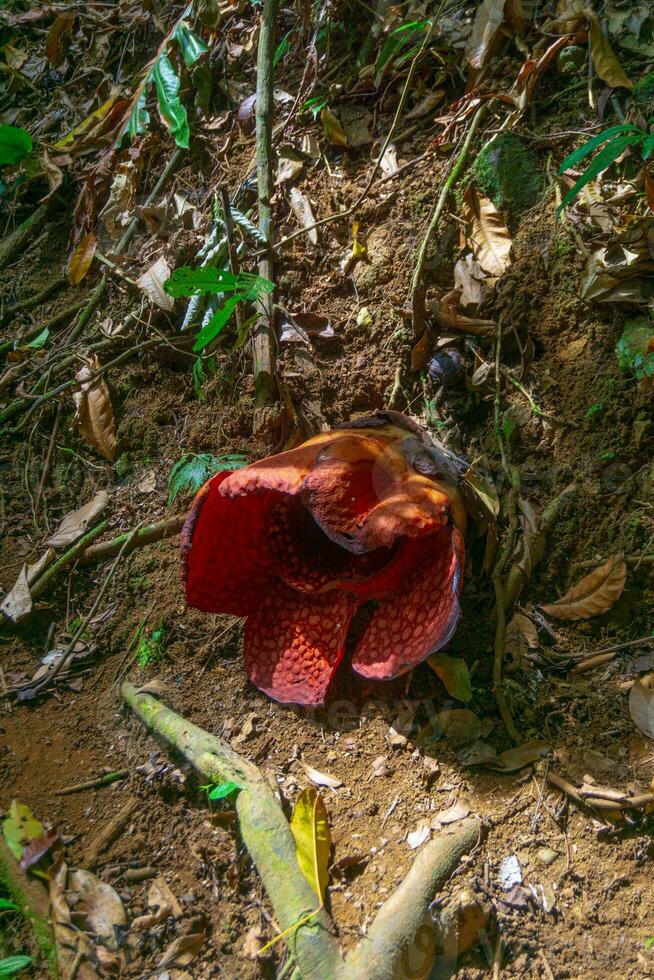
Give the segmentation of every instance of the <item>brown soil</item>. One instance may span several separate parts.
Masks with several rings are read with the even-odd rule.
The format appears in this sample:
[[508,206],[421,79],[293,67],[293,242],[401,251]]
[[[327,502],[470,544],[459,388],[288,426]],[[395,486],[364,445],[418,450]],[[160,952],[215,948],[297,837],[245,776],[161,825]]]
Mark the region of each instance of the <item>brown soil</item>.
[[[206,928],[209,940],[189,970],[192,977],[272,978],[281,948],[260,961],[245,956],[244,944],[254,926],[262,944],[275,934],[265,895],[228,812],[212,813],[193,775],[176,766],[121,705],[120,680],[162,680],[165,700],[191,721],[225,738],[275,778],[288,809],[307,780],[299,760],[342,779],[342,788],[324,791],[334,838],[333,862],[359,854],[363,861],[332,876],[327,903],[345,945],[354,942],[415,857],[405,838],[423,819],[460,802],[488,823],[487,839],[456,876],[494,904],[499,926],[461,958],[452,976],[470,978],[492,976],[498,931],[504,945],[501,976],[576,978],[651,975],[654,959],[643,943],[654,931],[651,842],[645,818],[614,825],[567,801],[544,782],[548,766],[578,782],[588,773],[599,783],[646,792],[653,774],[651,743],[635,730],[627,709],[629,662],[648,648],[629,651],[598,670],[573,675],[558,667],[555,653],[574,653],[648,634],[654,610],[650,563],[630,570],[626,589],[610,613],[556,629],[556,646],[510,666],[507,688],[517,725],[525,737],[545,737],[553,747],[551,760],[506,776],[463,766],[447,739],[422,746],[414,738],[389,740],[400,705],[372,704],[343,719],[336,708],[310,714],[278,705],[253,688],[242,671],[240,622],[187,609],[178,580],[177,542],[166,540],[124,558],[88,638],[95,648],[81,675],[34,702],[19,704],[2,697],[1,805],[18,798],[61,834],[70,864],[93,868],[118,889],[131,919],[144,912],[149,882],[129,883],[125,871],[150,866],[164,877],[185,909],[183,932]],[[582,263],[555,212],[552,195],[517,222],[513,264],[484,313],[514,327],[522,343],[533,342],[530,388],[542,409],[568,422],[559,428],[537,418],[516,389],[503,393],[517,426],[510,442],[521,475],[523,496],[540,509],[573,481],[578,489],[549,536],[545,556],[521,597],[521,604],[552,601],[582,575],[581,562],[650,551],[654,528],[650,429],[637,446],[632,424],[650,413],[650,393],[619,375],[613,351],[624,318],[611,307],[590,308],[577,297]],[[1,586],[10,589],[24,559],[40,554],[48,530],[100,487],[110,489],[110,535],[167,514],[167,474],[182,452],[244,452],[251,460],[272,450],[273,438],[252,432],[253,404],[249,358],[227,359],[198,402],[185,358],[167,353],[165,359],[144,355],[109,376],[124,473],[101,461],[72,427],[72,405],[68,400],[45,504],[34,525],[28,493],[37,486],[55,412],[47,406],[28,440],[6,443]],[[352,238],[347,224],[327,226],[315,250],[300,239],[285,257],[278,281],[281,305],[327,313],[337,337],[314,341],[309,372],[285,350],[282,375],[295,404],[303,404],[311,420],[333,424],[387,405],[396,369],[412,341],[402,314],[418,239],[426,226],[443,165],[431,156],[393,181],[378,184],[359,215],[370,258],[345,279],[335,271]],[[35,671],[53,623],[55,646],[88,609],[110,566],[78,567],[44,595],[27,624],[1,634],[4,683],[9,687]],[[470,707],[481,720],[485,739],[501,750],[510,747],[492,697],[493,590],[480,568],[484,543],[470,542],[461,625],[448,651],[466,657],[475,691]],[[63,215],[15,264],[2,292],[23,297],[42,287],[66,258],[67,216]],[[488,393],[465,396],[452,410],[462,433],[462,450],[502,483]],[[369,172],[364,154],[336,160],[344,181],[334,184],[323,167],[300,184],[322,215],[353,200]],[[134,940],[125,977],[147,977],[176,931],[171,922]],[[421,702],[417,725],[426,723],[426,705],[456,706],[425,665],[412,676],[409,697]],[[498,880],[500,862],[517,854],[529,894],[513,905]],[[160,659],[140,668],[135,659],[135,632],[161,627],[166,637]],[[124,767],[131,777],[108,788],[57,797],[55,790]],[[238,135],[230,152],[230,186],[245,176],[253,141]],[[138,801],[116,839],[96,854],[95,843],[108,823],[134,796]],[[133,300],[114,285],[100,319],[119,323]],[[64,291],[37,314],[43,319],[85,294],[94,284]],[[167,195],[198,183],[194,164],[173,177]],[[402,160],[425,151],[429,140],[419,135],[398,149]],[[407,380],[409,411],[423,414],[421,385]],[[359,327],[353,283],[374,324]],[[143,237],[133,251],[133,271],[141,267]],[[373,775],[373,761],[386,756],[385,775]],[[438,274],[451,285],[451,264]],[[141,488],[154,473],[155,491]],[[506,363],[519,360],[509,344]],[[545,864],[544,848],[557,853]]]

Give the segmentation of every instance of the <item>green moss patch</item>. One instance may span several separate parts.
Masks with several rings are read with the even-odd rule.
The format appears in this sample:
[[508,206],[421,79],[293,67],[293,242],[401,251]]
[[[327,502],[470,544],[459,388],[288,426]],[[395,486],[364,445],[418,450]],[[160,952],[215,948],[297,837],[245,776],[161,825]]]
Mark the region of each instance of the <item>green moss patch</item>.
[[479,153],[474,162],[472,172],[475,182],[481,193],[490,198],[500,212],[518,213],[536,205],[542,196],[544,185],[544,178],[537,156],[526,149],[520,139],[512,133],[505,133],[500,135]]

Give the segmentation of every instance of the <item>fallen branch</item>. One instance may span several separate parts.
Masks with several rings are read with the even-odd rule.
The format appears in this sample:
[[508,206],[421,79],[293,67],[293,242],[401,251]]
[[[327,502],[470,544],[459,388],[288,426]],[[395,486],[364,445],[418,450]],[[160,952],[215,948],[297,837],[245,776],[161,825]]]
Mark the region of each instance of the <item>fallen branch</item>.
[[128,778],[130,774],[130,770],[125,769],[107,773],[98,778],[81,783],[68,786],[54,791],[54,795],[59,796],[71,795],[75,793],[103,787]]
[[[270,281],[273,277],[271,201],[274,189],[272,163],[272,133],[274,110],[273,85],[273,66],[276,26],[280,0],[264,0],[258,47],[256,105],[256,156],[258,191],[259,229],[267,244],[266,252],[259,261],[259,274]],[[253,364],[256,406],[261,409],[274,401],[276,389],[275,368],[274,306],[272,293],[266,293],[258,300],[259,314],[253,332]]]
[[105,560],[116,556],[124,545],[128,544],[124,554],[128,554],[139,547],[179,534],[186,516],[177,515],[140,528],[135,531],[128,531],[110,540],[86,548],[80,556],[80,563],[85,565],[93,562]]
[[[236,753],[227,743],[192,724],[146,693],[139,693],[135,685],[124,683],[122,689],[124,700],[154,735],[183,755],[205,781],[217,782],[233,781],[241,786],[235,805],[242,837],[259,873],[281,930],[292,929],[315,905],[315,894],[300,870],[296,860],[294,840],[278,800],[257,767]],[[434,894],[454,871],[464,854],[471,852],[479,841],[480,823],[473,817],[447,829],[422,850],[405,879],[380,910],[367,935],[355,949],[344,958],[334,935],[331,919],[324,908],[304,924],[294,929],[290,940],[296,963],[294,975],[310,980],[391,980],[403,953],[413,942]]]

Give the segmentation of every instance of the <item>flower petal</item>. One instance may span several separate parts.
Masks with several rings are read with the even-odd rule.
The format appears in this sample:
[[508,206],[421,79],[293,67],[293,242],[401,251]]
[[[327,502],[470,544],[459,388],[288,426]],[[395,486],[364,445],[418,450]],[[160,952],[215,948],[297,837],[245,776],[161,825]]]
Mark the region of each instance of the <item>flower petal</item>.
[[321,447],[335,438],[332,432],[324,432],[293,449],[260,460],[231,473],[222,490],[225,496],[234,497],[269,490],[274,490],[294,495],[299,491],[306,476],[314,465],[317,455]]
[[380,680],[393,678],[414,667],[432,653],[444,646],[452,636],[460,614],[458,598],[461,586],[464,554],[464,544],[461,532],[456,528],[447,527],[422,540],[423,550],[422,560],[416,562],[407,576],[405,589],[380,602],[355,649],[352,658],[352,668],[363,676]]
[[398,549],[379,549],[359,555],[355,555],[339,546],[326,535],[303,505],[298,496],[284,495],[270,509],[267,520],[267,542],[276,573],[288,585],[303,592],[318,593],[340,588],[362,595],[383,595],[397,582],[401,581],[401,570],[394,574],[393,570]]
[[455,488],[432,480],[411,470],[402,454],[388,439],[367,437],[356,434],[340,438],[319,450],[315,465],[304,481],[302,487],[302,500],[316,521],[333,540],[353,553],[360,553],[382,547],[390,547],[402,536],[414,537],[433,532],[446,522],[451,503],[458,495]]
[[210,613],[226,613],[239,616],[246,615],[258,607],[262,591],[269,587],[274,578],[271,561],[266,542],[266,517],[270,508],[280,497],[272,492],[231,499],[222,495],[221,486],[231,473],[222,471],[208,481],[197,494],[181,533],[182,577],[185,584],[187,601],[191,606]]
[[244,660],[246,671],[254,684],[277,701],[315,706],[323,703],[332,677],[343,657],[349,625],[359,602],[356,597],[337,591],[316,595],[300,594],[280,582],[261,597],[257,610],[247,618],[244,641]]

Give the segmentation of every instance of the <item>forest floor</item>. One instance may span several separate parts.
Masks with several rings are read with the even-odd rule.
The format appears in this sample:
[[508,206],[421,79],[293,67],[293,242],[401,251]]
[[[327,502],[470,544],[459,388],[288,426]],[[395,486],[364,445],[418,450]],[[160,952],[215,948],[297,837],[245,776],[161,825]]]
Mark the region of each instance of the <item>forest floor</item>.
[[[627,322],[647,309],[647,299],[599,302],[581,298],[589,254],[615,243],[630,218],[654,227],[637,177],[612,172],[596,180],[596,200],[579,199],[562,219],[557,213],[558,165],[585,138],[621,121],[608,97],[591,110],[586,86],[550,65],[523,114],[510,126],[537,163],[541,184],[535,205],[503,216],[512,247],[501,274],[467,281],[482,295],[458,311],[499,324],[502,336],[501,433],[494,423],[496,335],[447,334],[463,360],[465,380],[443,390],[424,370],[411,372],[410,286],[417,249],[471,119],[452,107],[464,96],[463,43],[418,66],[410,107],[435,87],[436,64],[443,64],[443,101],[393,141],[400,173],[378,173],[355,214],[366,255],[342,271],[352,245],[352,218],[335,221],[288,244],[275,261],[275,300],[285,311],[319,313],[333,329],[279,346],[278,375],[287,406],[284,428],[257,429],[249,345],[233,350],[233,329],[217,347],[198,394],[188,348],[177,346],[184,304],[165,311],[132,284],[162,255],[170,269],[191,264],[210,228],[212,197],[221,184],[254,208],[254,135],[236,122],[236,106],[253,89],[257,13],[250,7],[228,16],[211,65],[239,84],[191,126],[191,142],[151,205],[144,204],[175,148],[159,125],[124,212],[142,219],[123,257],[102,220],[95,228],[99,249],[115,268],[95,260],[79,285],[62,285],[38,307],[12,316],[0,340],[12,340],[2,379],[3,407],[27,399],[5,424],[2,446],[0,585],[9,593],[25,563],[35,562],[64,516],[107,491],[105,539],[186,511],[189,495],[168,502],[171,468],[186,454],[242,454],[250,462],[326,427],[393,405],[434,430],[494,483],[505,508],[508,490],[500,456],[501,441],[518,473],[522,529],[572,484],[517,601],[540,629],[510,630],[503,687],[520,737],[548,742],[548,757],[504,774],[480,764],[480,741],[500,752],[512,747],[493,695],[494,588],[484,566],[484,539],[471,530],[463,589],[461,623],[445,652],[467,662],[472,686],[467,733],[428,731],[435,712],[461,708],[426,663],[414,670],[404,701],[310,711],[275,703],[249,683],[242,662],[242,620],[189,609],[181,587],[175,534],[122,555],[98,606],[88,615],[115,560],[72,563],[37,597],[24,621],[0,624],[0,805],[6,812],[16,798],[59,835],[68,866],[92,870],[117,890],[130,923],[145,913],[154,870],[171,888],[183,912],[126,938],[121,976],[273,978],[283,962],[283,942],[257,958],[256,950],[276,933],[264,891],[227,806],[210,806],[195,776],[160,749],[121,701],[121,682],[151,683],[181,715],[225,740],[272,777],[288,811],[307,778],[303,763],[335,778],[336,788],[322,787],[333,838],[327,905],[345,947],[354,943],[417,855],[412,835],[426,821],[471,812],[486,822],[486,838],[455,875],[493,908],[494,918],[476,944],[432,976],[622,978],[654,973],[654,903],[649,808],[612,810],[578,802],[546,779],[553,772],[575,786],[599,784],[629,796],[648,793],[654,772],[652,741],[630,714],[630,688],[654,667],[654,640],[625,648],[584,670],[578,663],[593,652],[652,635],[654,526],[652,385],[621,369],[615,351]],[[291,185],[319,219],[354,203],[371,175],[370,138],[354,149],[330,144],[317,117],[294,111],[282,140],[295,148],[317,141],[320,153],[276,189],[272,219],[277,240],[300,227],[288,200]],[[59,279],[69,260],[74,183],[86,161],[75,157],[71,180],[55,191],[47,221],[11,260],[0,281],[0,315]],[[100,361],[133,351],[105,376],[117,441],[114,462],[104,459],[75,423],[71,389],[39,404],[22,426],[35,378],[72,381],[92,343],[107,340]],[[91,20],[80,19],[66,61],[18,92],[22,109],[1,121],[23,126],[54,112],[49,146],[96,106],[97,79],[76,75],[76,46],[86,51]],[[356,88],[347,62],[312,93],[331,97],[332,111],[359,109],[372,140],[382,141],[392,125],[407,66],[387,75],[379,89]],[[468,170],[427,251],[428,316],[455,283],[455,262],[474,252],[466,225]],[[589,618],[563,621],[537,613],[604,561],[626,558],[627,584],[607,611]],[[157,13],[138,22],[118,83],[134,79],[183,9],[154,3]],[[108,278],[104,298],[80,337],[64,352],[71,319],[53,328],[39,351],[23,342],[58,313],[89,298],[104,272]],[[480,90],[508,92],[540,34],[527,32],[519,47],[509,28]],[[83,624],[72,669],[32,697],[28,689],[48,652],[63,649]],[[301,47],[277,64],[278,118],[285,119],[300,86],[305,57]],[[4,25],[3,40],[40,59],[53,20]],[[24,922],[6,919],[0,937],[4,956],[30,950],[36,976],[46,976]],[[206,938],[191,962],[160,967],[162,954],[176,937],[200,933]],[[38,180],[6,203],[6,235],[37,207]],[[498,99],[484,120],[471,158],[505,120],[510,109]],[[120,769],[128,778],[65,796],[57,791]],[[350,50],[345,30],[320,62],[319,78]],[[631,51],[628,72],[635,81],[645,68]],[[630,110],[628,89],[613,89],[624,109]],[[137,343],[160,336],[162,345],[136,350]],[[652,254],[638,273],[651,282]],[[455,118],[446,142],[435,140]]]

